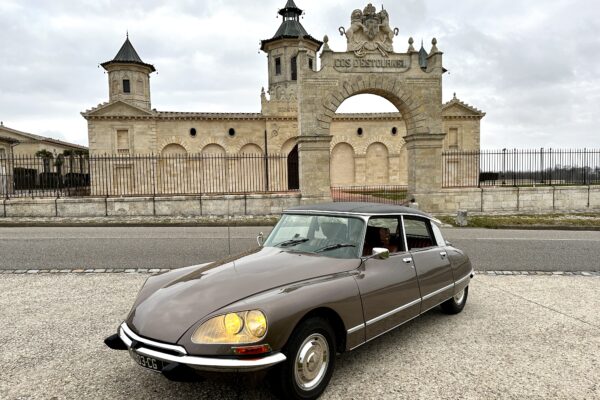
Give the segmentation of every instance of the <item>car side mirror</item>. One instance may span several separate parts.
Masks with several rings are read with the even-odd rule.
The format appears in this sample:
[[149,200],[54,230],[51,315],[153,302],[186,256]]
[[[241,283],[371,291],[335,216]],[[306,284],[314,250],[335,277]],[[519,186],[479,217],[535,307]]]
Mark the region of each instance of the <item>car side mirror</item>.
[[263,246],[264,240],[264,236],[263,232],[260,232],[256,239],[257,239],[257,242],[259,246]]
[[385,260],[389,258],[390,257],[390,253],[388,249],[384,248],[373,248],[373,252],[372,254],[373,258],[375,258],[381,260]]

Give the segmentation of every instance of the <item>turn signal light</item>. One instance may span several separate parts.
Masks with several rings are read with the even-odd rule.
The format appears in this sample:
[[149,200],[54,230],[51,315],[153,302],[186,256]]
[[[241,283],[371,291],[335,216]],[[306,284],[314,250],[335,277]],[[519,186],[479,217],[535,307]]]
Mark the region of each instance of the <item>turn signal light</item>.
[[232,347],[232,349],[234,354],[239,355],[254,355],[263,354],[271,352],[271,348],[269,344],[265,344],[263,345],[254,346]]

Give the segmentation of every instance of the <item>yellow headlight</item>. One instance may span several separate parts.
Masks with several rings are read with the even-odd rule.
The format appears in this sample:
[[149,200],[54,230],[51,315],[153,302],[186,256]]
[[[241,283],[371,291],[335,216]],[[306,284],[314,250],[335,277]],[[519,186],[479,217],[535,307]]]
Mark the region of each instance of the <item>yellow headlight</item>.
[[258,342],[266,335],[267,329],[267,321],[266,317],[261,311],[255,310],[246,311],[217,316],[206,321],[195,330],[191,338],[192,342],[196,344],[249,344]]
[[267,323],[265,315],[260,311],[255,310],[249,311],[246,315],[246,326],[248,331],[254,336],[258,338],[262,338],[265,334],[267,329]]
[[231,313],[226,315],[224,319],[224,323],[226,331],[229,335],[236,335],[242,330],[243,326],[243,320],[237,313]]

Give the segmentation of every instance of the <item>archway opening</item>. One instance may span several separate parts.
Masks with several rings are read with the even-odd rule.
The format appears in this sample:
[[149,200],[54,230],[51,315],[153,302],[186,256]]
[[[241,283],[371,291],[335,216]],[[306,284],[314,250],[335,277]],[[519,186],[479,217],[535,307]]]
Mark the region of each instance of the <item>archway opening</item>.
[[338,108],[330,124],[330,132],[332,136],[330,170],[331,186],[336,187],[397,186],[406,186],[408,182],[407,154],[404,137],[407,133],[407,127],[405,119],[394,104],[382,96],[375,94],[359,94],[346,99]]

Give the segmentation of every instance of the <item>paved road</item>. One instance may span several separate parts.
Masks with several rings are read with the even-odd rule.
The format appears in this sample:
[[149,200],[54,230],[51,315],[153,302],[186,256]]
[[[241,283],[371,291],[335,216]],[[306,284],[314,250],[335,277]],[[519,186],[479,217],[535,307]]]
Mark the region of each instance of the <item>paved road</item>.
[[[486,276],[480,275],[472,282],[467,305],[462,313],[450,317],[435,309],[352,352],[338,356],[334,375],[322,400],[359,399],[599,399],[598,368],[600,364],[600,309],[599,277]],[[260,380],[253,380],[251,375],[213,376],[202,382],[175,383],[135,365],[126,352],[111,351],[102,344],[103,338],[113,333],[130,308],[137,291],[148,275],[131,274],[61,275],[4,275],[0,276],[0,364],[3,368],[0,383],[0,398],[8,400],[29,399],[231,399],[274,400]]]
[[[133,268],[175,268],[210,261],[228,254],[227,228],[209,227],[150,227],[66,228],[0,228],[0,269]],[[477,270],[600,271],[600,232],[541,231],[467,229],[444,229],[445,237],[469,254]],[[240,227],[231,229],[231,252],[236,253],[255,246],[257,232],[269,233],[270,227]]]

